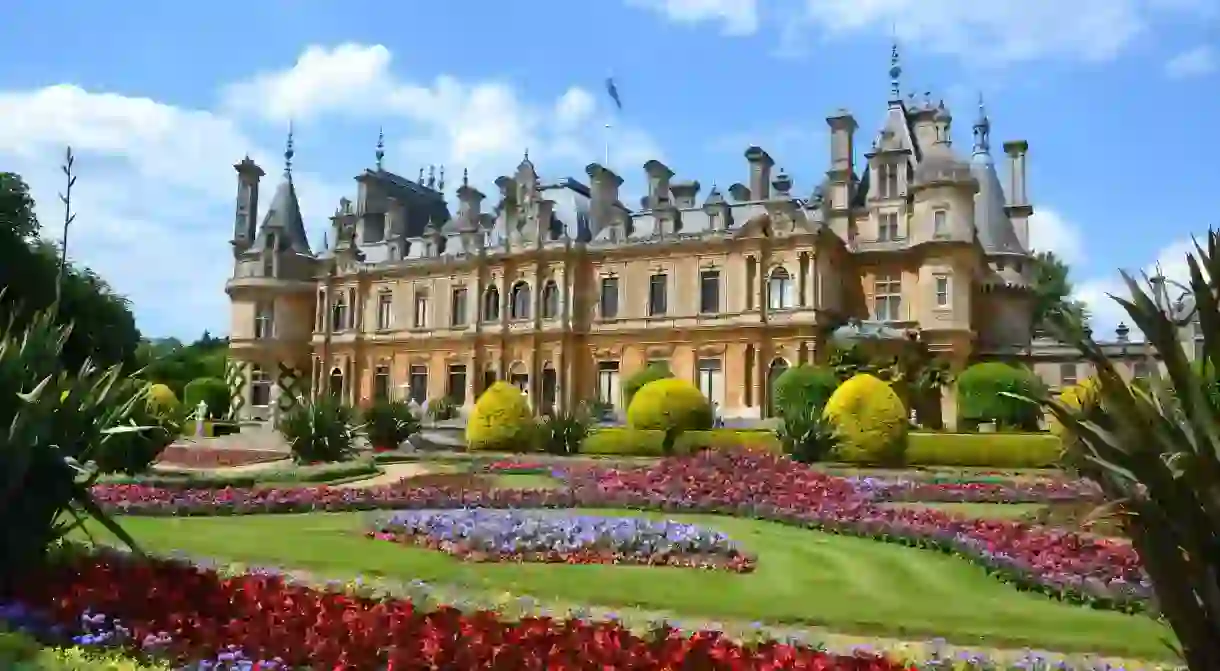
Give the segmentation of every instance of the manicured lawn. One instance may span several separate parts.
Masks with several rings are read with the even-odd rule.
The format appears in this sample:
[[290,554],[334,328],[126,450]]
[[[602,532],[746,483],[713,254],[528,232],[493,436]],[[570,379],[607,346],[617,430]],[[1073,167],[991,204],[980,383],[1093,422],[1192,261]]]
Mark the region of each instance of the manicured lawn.
[[1046,506],[1042,504],[970,503],[945,502],[941,503],[934,502],[924,503],[900,502],[886,505],[899,508],[924,509],[933,509],[970,518],[999,519],[1015,519],[1037,511]]
[[[180,551],[192,556],[309,570],[326,577],[383,576],[406,581],[416,579],[485,594],[529,595],[547,601],[645,609],[710,620],[817,626],[840,632],[893,636],[910,639],[941,637],[958,644],[994,647],[1032,647],[1069,652],[1094,652],[1141,658],[1163,658],[1167,653],[1159,639],[1165,631],[1150,619],[1060,604],[1040,595],[1022,593],[987,576],[982,570],[951,556],[862,539],[823,534],[768,522],[704,515],[678,515],[669,517],[720,529],[760,557],[758,571],[746,575],[675,568],[464,563],[439,553],[365,538],[360,534],[368,513],[185,518],[121,517],[121,522],[147,550],[162,553]],[[595,514],[639,514],[607,511]]]

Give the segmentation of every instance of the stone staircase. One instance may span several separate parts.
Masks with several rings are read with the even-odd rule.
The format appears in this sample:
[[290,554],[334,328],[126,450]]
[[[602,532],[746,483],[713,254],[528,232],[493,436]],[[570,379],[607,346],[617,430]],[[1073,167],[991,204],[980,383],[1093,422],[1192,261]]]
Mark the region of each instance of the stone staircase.
[[197,448],[212,449],[234,449],[270,451],[287,453],[289,449],[282,437],[267,423],[257,423],[243,424],[240,432],[213,438],[199,438],[192,436],[184,436],[174,444]]

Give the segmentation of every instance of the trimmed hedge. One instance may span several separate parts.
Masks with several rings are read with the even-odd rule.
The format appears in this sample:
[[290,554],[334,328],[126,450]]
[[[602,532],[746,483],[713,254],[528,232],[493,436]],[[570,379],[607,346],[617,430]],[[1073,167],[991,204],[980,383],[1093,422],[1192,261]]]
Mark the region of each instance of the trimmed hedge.
[[231,401],[229,388],[225,381],[217,378],[204,377],[193,380],[185,385],[182,402],[186,413],[194,413],[200,401],[206,402],[208,419],[223,419],[229,414]]
[[649,382],[639,389],[627,410],[628,425],[634,429],[684,432],[711,429],[714,419],[710,403],[698,388],[688,381],[674,378],[664,378]]
[[1015,428],[1027,431],[1036,430],[1042,415],[1041,407],[1012,397],[1006,394],[1028,397],[1037,397],[1044,388],[1044,382],[1026,367],[998,362],[986,362],[969,366],[957,379],[957,414],[960,422],[965,426],[994,422],[1002,429]]
[[466,426],[466,439],[469,451],[481,451],[527,452],[532,448],[536,422],[525,395],[516,387],[506,382],[500,381],[490,386],[477,400]]
[[908,435],[907,459],[910,464],[926,466],[980,467],[1022,469],[1052,467],[1058,463],[1061,451],[1061,443],[1057,437],[1048,433],[947,433],[913,432]]
[[[657,430],[609,428],[596,430],[584,441],[581,453],[586,455],[649,456],[661,457],[665,432]],[[675,454],[688,454],[706,449],[727,449],[743,447],[778,452],[783,451],[779,441],[772,432],[764,430],[747,430],[719,429],[703,431],[686,431],[679,435],[675,444]]]
[[836,460],[883,466],[903,464],[906,458],[908,420],[906,408],[889,384],[872,375],[860,373],[844,382],[831,396],[823,411],[823,416],[833,424],[839,440],[831,456]]
[[138,485],[178,490],[189,489],[222,489],[228,487],[242,488],[254,487],[267,483],[336,484],[377,475],[382,471],[372,459],[364,458],[358,460],[276,468],[242,473],[166,472],[132,476],[103,476],[98,479],[98,484],[113,484]]

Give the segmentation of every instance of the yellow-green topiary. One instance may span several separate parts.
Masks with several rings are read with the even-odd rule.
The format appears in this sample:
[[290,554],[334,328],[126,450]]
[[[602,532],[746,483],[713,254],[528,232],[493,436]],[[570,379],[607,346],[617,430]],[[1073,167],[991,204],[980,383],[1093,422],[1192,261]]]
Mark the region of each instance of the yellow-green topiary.
[[675,378],[664,378],[652,381],[641,387],[633,397],[627,413],[628,424],[632,429],[641,430],[677,431],[706,430],[713,426],[713,414],[709,401],[696,386],[687,381]]
[[[1065,405],[1072,409],[1080,412],[1087,417],[1099,409],[1100,398],[1098,381],[1094,378],[1088,378],[1075,385],[1063,389],[1059,395],[1059,400]],[[1071,462],[1067,455],[1072,453],[1070,449],[1076,439],[1053,414],[1048,414],[1048,425],[1049,432],[1060,439],[1062,465],[1072,469],[1078,468],[1081,464]]]
[[533,444],[534,418],[524,394],[516,387],[500,380],[485,390],[475,404],[466,425],[466,438],[468,449],[483,451],[522,452],[529,450]]
[[180,403],[176,395],[169,386],[162,384],[153,384],[148,387],[147,394],[148,402],[150,409],[159,414],[163,414],[169,416],[174,416],[180,408]]
[[908,422],[906,409],[900,398],[888,384],[870,374],[857,374],[838,387],[827,402],[823,415],[835,425],[840,441],[832,456],[838,460],[875,465],[894,465],[903,463],[906,446]]

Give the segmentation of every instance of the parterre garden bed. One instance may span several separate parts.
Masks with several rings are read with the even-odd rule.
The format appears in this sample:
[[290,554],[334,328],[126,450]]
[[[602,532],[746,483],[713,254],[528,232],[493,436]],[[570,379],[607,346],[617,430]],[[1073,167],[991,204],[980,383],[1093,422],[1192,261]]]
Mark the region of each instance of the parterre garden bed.
[[[621,469],[575,461],[567,468],[523,461],[478,464],[473,472],[441,473],[368,489],[282,488],[180,489],[114,484],[97,488],[96,495],[154,552],[182,550],[196,556],[322,570],[338,575],[381,574],[457,585],[469,592],[508,591],[561,600],[677,611],[682,615],[826,626],[842,630],[920,636],[946,634],[961,642],[1030,645],[1156,657],[1164,630],[1147,617],[1103,611],[1142,611],[1149,595],[1133,552],[1123,544],[1013,521],[971,519],[966,512],[913,506],[912,499],[982,505],[1089,496],[1088,488],[1061,481],[1053,485],[1015,481],[934,483],[874,478],[835,478],[769,455],[729,452],[657,461],[647,467]],[[509,509],[580,507],[667,511],[668,516],[701,512],[772,521],[677,517],[741,542],[743,555],[757,556],[757,570],[749,575],[669,567],[619,566],[532,566],[527,563],[469,563],[436,551],[364,537],[370,527],[357,516],[267,515],[261,513],[478,510],[491,515],[509,515]],[[233,643],[262,658],[282,650],[338,661],[345,654],[391,655],[394,647],[371,633],[367,648],[327,650],[325,642],[377,604],[353,605],[344,625],[311,620],[277,638],[254,622],[255,632],[226,629],[208,619],[250,618],[248,600],[225,597],[208,611],[179,602],[168,616],[153,608],[125,609],[113,593],[79,588],[73,575],[135,571],[117,558],[73,557],[69,568],[40,591],[15,595],[36,606],[59,603],[61,624],[73,624],[85,608],[101,610],[131,623],[147,617],[148,627],[166,628],[178,657],[206,657]],[[515,627],[490,615],[471,615],[473,624],[452,613],[453,627]],[[147,573],[210,585],[217,579],[187,577],[195,568],[147,569]],[[502,478],[537,478],[548,486],[505,490]],[[880,662],[830,660],[826,668],[890,668]],[[189,620],[211,632],[203,638],[174,632]],[[245,515],[244,519],[152,519],[148,517]],[[753,651],[749,665],[705,668],[758,668],[769,653]],[[785,659],[815,654],[798,646],[781,652]],[[264,589],[266,579],[255,576],[251,590]],[[439,649],[428,660],[458,653]],[[534,623],[540,633],[559,625]],[[73,594],[70,608],[55,599]],[[623,528],[647,526],[642,522],[623,522]],[[922,547],[921,551],[876,542]],[[962,556],[938,556],[928,549]]]

